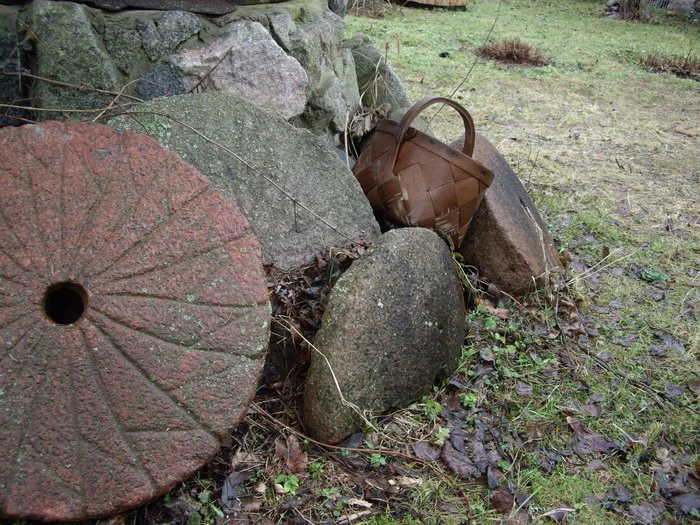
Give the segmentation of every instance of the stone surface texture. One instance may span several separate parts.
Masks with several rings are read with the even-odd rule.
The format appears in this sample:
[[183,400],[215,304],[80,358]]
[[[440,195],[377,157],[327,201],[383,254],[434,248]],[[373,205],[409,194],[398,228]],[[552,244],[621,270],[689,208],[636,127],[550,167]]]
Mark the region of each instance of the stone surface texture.
[[346,401],[356,406],[361,413],[374,416],[398,407],[406,406],[431,390],[436,381],[452,373],[459,359],[466,329],[462,287],[454,269],[451,254],[445,242],[434,231],[418,228],[404,228],[390,231],[382,235],[374,245],[342,275],[333,289],[323,317],[323,324],[313,343],[320,353],[313,352],[305,389],[303,414],[306,427],[319,440],[332,443],[365,426],[361,417],[341,399],[335,378]]
[[232,12],[240,5],[269,3],[273,1],[284,1],[282,0],[166,0],[79,0],[103,9],[110,10],[119,10],[131,8],[149,9],[156,10],[182,10],[211,15],[221,15]]
[[[349,64],[341,47],[344,29],[343,19],[330,10],[326,0],[292,0],[281,3],[253,2],[260,5],[226,5],[225,13],[217,17],[192,13],[217,2],[167,2],[107,0],[98,3],[103,9],[75,3],[37,0],[26,7],[0,12],[0,31],[16,19],[15,12],[24,9],[32,15],[25,18],[30,24],[18,26],[11,38],[18,41],[29,40],[35,49],[21,58],[20,68],[61,82],[104,91],[61,86],[41,81],[24,82],[30,91],[23,95],[41,108],[95,109],[94,113],[42,112],[37,115],[43,119],[93,118],[118,95],[118,103],[133,102],[132,96],[147,99],[185,92],[185,84],[197,92],[215,90],[232,91],[266,107],[280,106],[282,114],[296,126],[308,129],[331,144],[336,144],[348,112],[353,113],[360,102],[353,64]],[[200,59],[200,66],[188,65],[197,70],[184,73],[172,65],[179,62],[184,54],[189,60]],[[0,40],[0,63],[8,63],[5,48]],[[145,9],[124,9],[130,6]]]
[[201,29],[199,17],[192,13],[180,11],[168,11],[159,19],[142,20],[138,27],[143,47],[149,58],[153,61],[157,60],[161,57],[174,51],[177,46],[195,34]]
[[368,36],[361,34],[357,34],[352,38],[343,42],[342,46],[351,50],[355,62],[358,85],[363,105],[375,108],[386,103],[390,104],[392,109],[410,107],[412,103],[405,88],[391,66],[386,61],[383,53],[379,51]]
[[[118,69],[102,45],[100,40],[92,29],[85,6],[70,2],[57,2],[46,0],[35,0],[30,6],[30,22],[33,37],[42,44],[37,46],[35,74],[41,77],[69,84],[109,91],[118,91],[122,85]],[[40,81],[32,93],[32,99],[38,100],[43,108],[58,108],[62,110],[74,110],[100,108],[106,107],[111,100],[106,94]],[[44,111],[39,116],[42,120],[61,119],[84,119],[86,114],[64,111]]]
[[156,497],[206,463],[245,412],[254,395],[269,335],[269,308],[258,243],[243,216],[193,168],[146,136],[120,132],[97,124],[47,122],[42,124],[0,130],[0,329],[4,348],[0,357],[0,519],[79,520],[121,512]]
[[[284,270],[313,261],[315,253],[325,251],[326,247],[345,245],[352,241],[373,239],[380,231],[358,181],[330,147],[306,130],[296,128],[275,113],[262,109],[247,101],[225,93],[204,93],[157,99],[139,108],[142,113],[114,119],[109,123],[124,130],[145,132],[180,155],[207,176],[224,195],[236,203],[249,221],[262,245],[265,262]],[[296,203],[280,189],[294,196]],[[304,206],[313,211],[315,216],[309,213]]]
[[[547,283],[552,274],[561,271],[562,267],[550,232],[519,179],[505,159],[485,137],[477,134],[473,158],[495,173],[495,178],[475,214],[460,251],[468,264],[475,266],[483,277],[496,284],[504,291],[510,294],[522,294],[530,292]],[[462,138],[454,142],[452,147],[462,147]]]
[[273,109],[287,120],[303,113],[307,102],[306,92],[308,81],[306,72],[296,59],[286,54],[259,22],[241,21],[229,25],[225,36],[200,49],[184,51],[172,57],[171,62],[183,72],[187,91],[199,86],[203,92],[214,91],[227,92],[247,99],[262,107]]
[[698,3],[693,0],[670,0],[666,9],[672,12],[683,15],[687,15],[694,9],[694,5]]

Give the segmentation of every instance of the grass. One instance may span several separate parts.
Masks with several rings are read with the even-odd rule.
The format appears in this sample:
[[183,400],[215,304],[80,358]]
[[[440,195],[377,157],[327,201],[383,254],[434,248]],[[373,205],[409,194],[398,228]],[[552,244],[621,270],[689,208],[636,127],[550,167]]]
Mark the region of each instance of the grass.
[[[465,13],[395,9],[380,19],[347,17],[348,35],[364,31],[387,56],[414,100],[427,95],[449,96],[473,65],[470,77],[453,96],[470,110],[477,128],[499,148],[524,181],[563,250],[572,259],[567,297],[574,299],[586,331],[548,340],[568,320],[556,298],[543,293],[520,299],[520,307],[509,306],[509,321],[495,317],[489,309],[478,309],[471,314],[471,326],[484,326],[465,354],[463,371],[468,388],[460,393],[501,421],[501,431],[530,438],[518,450],[502,479],[535,496],[528,512],[532,523],[547,523],[546,511],[566,501],[576,524],[629,523],[637,507],[660,498],[651,489],[658,457],[668,449],[679,471],[690,471],[698,456],[698,359],[700,352],[698,287],[700,191],[700,163],[697,152],[700,106],[696,81],[652,72],[638,57],[676,57],[683,64],[698,63],[692,52],[700,42],[699,25],[657,13],[657,24],[640,24],[602,18],[600,3],[571,0],[561,2],[508,0],[470,3]],[[533,70],[479,59],[476,54],[493,26],[488,43],[522,39],[553,60],[553,64]],[[587,470],[592,457],[557,457],[556,450],[566,450],[572,439],[571,417],[580,420],[588,430],[623,446],[617,453],[596,455],[605,463],[605,470]],[[468,492],[472,511],[462,505],[460,515],[485,523],[504,517],[494,512],[484,482],[478,490]],[[449,142],[460,133],[452,114],[443,110],[432,124],[440,137]],[[630,502],[612,503],[607,493],[618,484],[628,489]],[[459,493],[447,483],[432,503],[436,509]],[[653,523],[671,518],[694,519],[668,507]],[[493,373],[484,381],[478,375],[484,366],[493,366]],[[449,386],[434,397],[440,405],[452,390]],[[510,351],[515,333],[526,346]],[[519,382],[532,388],[528,396],[518,395]]]
[[[232,506],[251,523],[482,524],[509,522],[544,524],[559,512],[578,525],[622,524],[636,521],[655,504],[651,524],[675,519],[691,522],[699,516],[679,508],[663,483],[698,494],[688,481],[698,473],[700,308],[699,164],[698,155],[700,100],[697,81],[652,72],[638,62],[641,55],[671,56],[699,46],[699,25],[657,14],[659,24],[636,24],[601,17],[601,3],[584,0],[475,0],[462,12],[385,7],[380,18],[347,17],[347,36],[362,31],[371,36],[400,76],[415,101],[427,95],[450,96],[469,70],[472,74],[453,96],[472,112],[477,129],[497,146],[525,183],[570,264],[565,282],[526,297],[507,298],[497,305],[481,294],[468,315],[470,330],[458,371],[423,400],[375,422],[379,430],[365,432],[352,450],[315,443],[301,433],[297,416],[301,384],[281,379],[276,387],[263,388],[238,429],[212,462],[155,503],[113,520],[117,523],[232,524]],[[481,45],[521,39],[553,61],[548,66],[525,68],[481,59],[475,54]],[[460,133],[455,116],[444,110],[432,123],[439,136],[449,142]],[[498,504],[504,492],[512,496],[512,506]],[[299,310],[284,313],[298,321]],[[301,290],[309,283],[297,276]]]

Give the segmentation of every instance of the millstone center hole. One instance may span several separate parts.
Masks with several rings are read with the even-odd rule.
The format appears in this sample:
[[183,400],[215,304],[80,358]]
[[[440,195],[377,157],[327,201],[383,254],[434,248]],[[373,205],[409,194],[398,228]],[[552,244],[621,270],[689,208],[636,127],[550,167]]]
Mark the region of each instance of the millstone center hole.
[[87,294],[85,289],[78,284],[69,282],[62,282],[51,285],[47,290],[44,299],[44,310],[49,319],[55,323],[61,325],[67,325],[74,324],[82,318],[87,307]]

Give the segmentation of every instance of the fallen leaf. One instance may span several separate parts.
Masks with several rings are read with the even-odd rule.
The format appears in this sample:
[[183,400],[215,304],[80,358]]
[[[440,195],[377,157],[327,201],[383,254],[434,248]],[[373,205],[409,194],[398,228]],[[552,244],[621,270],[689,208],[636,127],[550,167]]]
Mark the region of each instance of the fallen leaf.
[[503,472],[497,467],[490,465],[487,469],[487,480],[489,489],[494,489],[498,487],[500,480],[503,476]]
[[490,460],[486,451],[483,442],[476,440],[470,442],[471,453],[473,460],[473,462],[480,472],[481,474],[485,474],[487,470]]
[[416,455],[419,459],[432,461],[437,460],[440,456],[440,451],[437,447],[430,443],[426,441],[422,441],[414,444],[414,451]]
[[683,352],[687,343],[683,342],[669,333],[660,330],[655,331],[655,336],[662,341],[665,346],[670,350],[676,352]]
[[674,384],[668,383],[667,382],[665,386],[666,392],[670,397],[677,397],[683,394],[683,387]]
[[666,356],[666,350],[662,346],[656,345],[652,345],[649,350],[649,354],[654,357],[662,357]]
[[653,522],[653,513],[651,507],[643,503],[640,505],[630,505],[629,510],[630,517],[631,517],[635,524],[642,525],[651,525]]
[[672,505],[686,515],[690,515],[693,511],[700,512],[700,498],[698,494],[688,493],[675,496],[670,499]]
[[[406,476],[398,476],[393,480],[399,487],[408,488],[415,488],[423,484],[423,480],[419,478],[414,478]],[[393,482],[389,479],[389,483]]]
[[285,466],[288,473],[292,474],[296,474],[300,472],[305,468],[308,461],[308,457],[306,453],[302,452],[298,439],[295,435],[290,435],[285,438],[279,437],[275,443],[275,455]]
[[665,505],[663,500],[659,499],[653,502],[643,501],[638,505],[630,505],[629,510],[630,517],[634,520],[635,524],[642,525],[651,525],[657,517],[661,515],[665,510]]
[[621,503],[629,503],[631,499],[629,491],[623,484],[617,484],[609,489],[607,495],[609,500]]
[[494,509],[498,512],[505,515],[510,514],[513,509],[514,501],[515,501],[514,496],[504,489],[500,489],[493,492],[490,499],[491,504]]
[[586,430],[581,422],[567,415],[567,421],[574,431],[574,437],[572,445],[572,450],[581,457],[589,455],[593,453],[603,453],[607,454],[615,450],[621,449],[617,444],[609,440],[604,436],[600,434]]
[[606,470],[607,468],[606,464],[602,461],[597,459],[593,459],[586,468],[585,471],[597,471]]
[[466,479],[470,479],[478,477],[482,474],[480,471],[469,458],[466,454],[462,454],[454,448],[450,442],[446,442],[443,447],[440,455],[445,464],[456,474]]
[[491,349],[487,347],[480,350],[480,355],[481,359],[487,362],[494,362],[495,358],[493,353]]
[[690,388],[693,393],[698,394],[700,393],[700,380],[696,380],[691,383]]
[[455,412],[460,411],[462,407],[461,408],[461,403],[459,397],[455,394],[448,396],[442,401],[441,405],[448,410]]
[[519,381],[518,381],[515,388],[516,392],[520,395],[524,397],[528,397],[532,395],[533,393],[533,388],[529,385],[523,382]]
[[600,406],[593,404],[583,404],[578,406],[578,410],[583,413],[588,415],[594,418],[596,418],[600,416],[602,410]]

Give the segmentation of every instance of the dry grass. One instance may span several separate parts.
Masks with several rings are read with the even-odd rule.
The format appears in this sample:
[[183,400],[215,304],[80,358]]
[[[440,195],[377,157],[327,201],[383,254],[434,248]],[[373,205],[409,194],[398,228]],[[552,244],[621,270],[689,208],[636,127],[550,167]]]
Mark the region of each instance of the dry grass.
[[700,80],[700,60],[689,55],[684,56],[664,55],[657,53],[650,53],[639,59],[640,64],[656,72],[666,72],[671,73],[679,77]]
[[480,47],[476,50],[476,54],[484,58],[495,60],[501,62],[519,64],[533,66],[543,66],[551,64],[551,60],[543,55],[535,48],[529,44],[519,39],[504,40],[491,44],[487,44]]
[[373,18],[377,18],[382,17],[394,7],[389,0],[349,0],[347,8],[348,13],[355,16],[363,16]]

